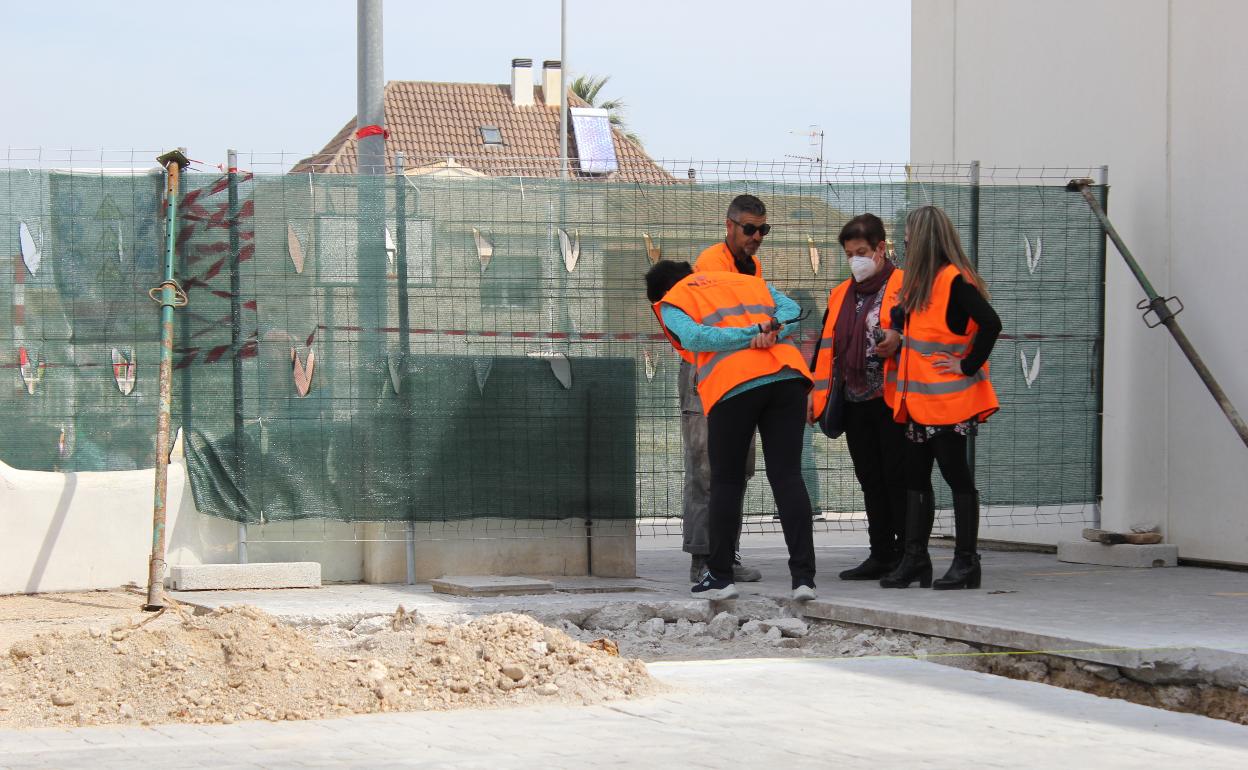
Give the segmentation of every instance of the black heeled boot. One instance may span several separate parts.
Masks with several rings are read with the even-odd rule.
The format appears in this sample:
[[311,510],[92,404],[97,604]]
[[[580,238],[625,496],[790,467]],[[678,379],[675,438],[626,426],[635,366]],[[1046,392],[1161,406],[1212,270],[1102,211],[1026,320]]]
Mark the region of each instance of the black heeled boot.
[[902,559],[895,569],[879,581],[882,588],[908,588],[913,581],[918,580],[921,587],[926,588],[932,586],[932,564],[928,550],[928,543],[933,522],[934,509],[926,494],[918,491],[908,490],[907,494],[904,547]]
[[838,574],[839,579],[848,581],[865,580],[877,580],[890,573],[899,563],[895,560],[889,560],[878,558],[873,554],[857,566],[843,571]]
[[[870,552],[866,560],[857,566],[843,571],[838,574],[839,579],[848,581],[877,580],[887,575],[896,568],[900,560],[899,544],[894,528],[898,525],[889,520],[892,513],[889,496],[873,489],[869,490],[864,488],[863,492],[867,518],[870,543]],[[904,508],[900,512],[904,517]]]
[[979,520],[979,498],[977,492],[958,494],[953,495],[955,526],[955,552],[953,562],[945,575],[934,582],[933,588],[937,590],[964,589],[980,589],[982,576],[980,557],[977,551],[977,540]]

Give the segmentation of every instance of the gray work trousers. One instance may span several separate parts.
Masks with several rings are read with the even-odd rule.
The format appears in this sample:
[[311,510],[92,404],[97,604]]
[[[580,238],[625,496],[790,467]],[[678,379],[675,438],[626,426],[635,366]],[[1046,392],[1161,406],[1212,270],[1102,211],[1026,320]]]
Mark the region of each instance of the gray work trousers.
[[[682,497],[682,511],[683,551],[705,557],[710,554],[709,511],[711,472],[707,447],[708,435],[707,422],[697,390],[696,367],[682,360],[680,365],[678,388],[681,411],[681,432],[683,448],[684,478]],[[746,479],[753,477],[756,459],[755,446],[752,441],[746,459]],[[740,533],[738,529],[737,542],[739,547]]]

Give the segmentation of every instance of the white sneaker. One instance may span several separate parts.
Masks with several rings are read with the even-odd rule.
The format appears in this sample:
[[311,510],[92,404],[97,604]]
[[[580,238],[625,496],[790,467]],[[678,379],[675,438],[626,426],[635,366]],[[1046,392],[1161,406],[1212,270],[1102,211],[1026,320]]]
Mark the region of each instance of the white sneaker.
[[806,585],[800,585],[792,591],[792,600],[802,602],[814,600],[817,596],[813,587]]

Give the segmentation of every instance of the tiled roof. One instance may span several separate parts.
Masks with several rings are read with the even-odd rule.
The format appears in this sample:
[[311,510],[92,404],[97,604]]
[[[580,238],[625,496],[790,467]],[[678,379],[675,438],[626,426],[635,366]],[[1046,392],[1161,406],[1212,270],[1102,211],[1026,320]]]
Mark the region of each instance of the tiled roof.
[[[403,152],[407,168],[454,158],[458,163],[489,175],[508,176],[558,177],[560,109],[543,105],[543,88],[535,87],[535,105],[514,106],[509,85],[391,81],[384,88],[385,123],[390,135],[386,143],[387,164],[391,165],[394,153]],[[292,172],[356,173],[356,121],[352,118],[320,152],[295,164]],[[678,181],[650,159],[639,145],[613,129],[614,141],[620,170],[609,176],[611,180],[668,183]],[[484,146],[480,126],[494,126],[501,130],[503,146]],[[569,152],[575,170],[577,157],[574,132],[569,129]],[[570,106],[589,106],[572,95]]]

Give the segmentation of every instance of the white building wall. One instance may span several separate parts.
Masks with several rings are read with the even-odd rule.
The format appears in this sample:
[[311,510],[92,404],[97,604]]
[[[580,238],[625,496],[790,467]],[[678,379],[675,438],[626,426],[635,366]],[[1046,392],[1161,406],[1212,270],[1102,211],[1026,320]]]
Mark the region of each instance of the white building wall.
[[[985,166],[1110,166],[1109,216],[1160,293],[1180,295],[1188,309],[1178,318],[1234,402],[1248,409],[1248,346],[1232,315],[1248,285],[1248,262],[1239,253],[1235,215],[1246,199],[1248,161],[1242,149],[1242,126],[1248,122],[1248,48],[1236,37],[1248,24],[1248,4],[1224,0],[1046,0],[915,0],[912,7],[911,159],[915,162],[980,160]],[[1107,266],[1103,524],[1117,530],[1137,523],[1158,524],[1186,558],[1248,564],[1248,453],[1164,329],[1146,330],[1134,305],[1145,296],[1111,245]]]

